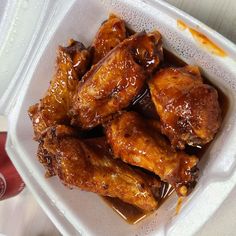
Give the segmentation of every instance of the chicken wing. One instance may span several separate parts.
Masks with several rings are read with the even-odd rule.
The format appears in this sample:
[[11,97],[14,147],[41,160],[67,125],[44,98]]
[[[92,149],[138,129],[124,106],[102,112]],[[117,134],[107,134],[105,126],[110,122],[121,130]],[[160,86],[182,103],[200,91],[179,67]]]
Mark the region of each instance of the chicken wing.
[[170,140],[173,147],[177,147],[183,150],[186,144],[194,146],[202,146],[211,141],[221,125],[221,111],[218,100],[218,94],[215,88],[209,85],[203,83],[200,73],[197,67],[191,66],[186,66],[182,68],[166,68],[157,73],[149,82],[150,91],[156,108],[161,120],[161,125],[162,133],[166,135]]
[[105,57],[98,63],[92,67],[90,71],[85,74],[83,78],[84,83],[81,83],[74,98],[73,107],[71,111],[72,120],[72,124],[87,129],[92,128],[107,121],[115,113],[128,106],[142,88],[147,77],[150,74],[157,68],[161,59],[161,38],[158,32],[147,34],[144,32],[132,36],[121,43],[115,48]]
[[108,54],[107,53],[111,50],[126,38],[126,30],[124,21],[114,15],[110,15],[109,19],[103,23],[99,30],[98,31],[93,42],[91,49],[93,57],[93,64],[95,64]]
[[[160,189],[162,188],[162,184],[158,179],[151,176],[145,176],[145,173],[140,174],[124,163],[119,160],[113,159],[105,147],[104,139],[84,141],[78,138],[74,137],[72,129],[59,125],[48,129],[46,136],[43,141],[43,147],[50,156],[50,160],[48,162],[48,155],[46,161],[51,164],[50,168],[60,179],[64,184],[70,187],[77,187],[83,190],[93,192],[105,196],[115,197],[119,198],[125,202],[132,204],[146,211],[154,210],[158,204],[152,192],[151,186]],[[63,129],[65,129],[65,135],[63,135]]]
[[71,106],[72,96],[74,95],[77,86],[81,77],[86,71],[88,67],[90,58],[89,53],[81,43],[71,40],[69,47],[59,47],[57,59],[57,68],[56,73],[44,97],[40,101],[40,102],[30,107],[28,112],[33,124],[34,131],[36,140],[39,140],[46,128],[52,125],[60,123],[69,123],[68,115],[67,113]]
[[181,151],[177,152],[172,150],[167,140],[157,131],[152,127],[148,125],[146,121],[135,112],[126,112],[110,122],[106,128],[106,134],[108,142],[110,145],[116,158],[121,158],[123,161],[132,165],[138,166],[153,172],[159,176],[161,180],[170,183],[176,190],[179,195],[186,196],[196,183],[197,171],[196,165],[199,159],[195,156],[190,156]]

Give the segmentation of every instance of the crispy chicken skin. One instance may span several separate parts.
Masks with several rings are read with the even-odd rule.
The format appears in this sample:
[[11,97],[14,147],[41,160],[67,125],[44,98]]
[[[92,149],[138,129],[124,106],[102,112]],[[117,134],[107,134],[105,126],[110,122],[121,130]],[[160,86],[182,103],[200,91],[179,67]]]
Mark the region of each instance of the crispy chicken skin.
[[42,137],[39,143],[37,153],[38,161],[44,166],[46,170],[45,177],[47,178],[55,175],[52,165],[52,160],[51,156],[46,150],[45,148],[44,150],[43,144]]
[[49,160],[44,160],[51,164],[50,171],[53,171],[60,179],[64,184],[70,187],[77,187],[83,190],[97,193],[104,196],[116,197],[119,198],[125,202],[132,204],[146,211],[156,210],[157,202],[152,192],[151,186],[161,189],[162,183],[158,180],[150,176],[146,177],[144,173],[140,174],[134,170],[129,166],[121,161],[113,159],[110,154],[104,146],[104,139],[92,140],[86,142],[74,136],[73,130],[65,126],[59,125],[48,129],[46,135],[43,140],[43,148],[48,154]]
[[191,189],[195,184],[197,176],[197,170],[196,165],[198,161],[198,158],[194,156],[190,156],[181,151],[177,152],[172,150],[167,140],[156,130],[153,127],[149,126],[145,119],[144,119],[135,112],[125,112],[109,123],[106,128],[106,132],[107,140],[111,147],[116,158],[121,158],[123,161],[132,165],[138,166],[153,172],[159,176],[161,180],[170,183],[176,190],[179,195],[186,196],[191,190]]
[[114,15],[110,15],[109,19],[102,24],[98,31],[92,44],[91,51],[92,51],[93,59],[93,64],[95,64],[108,54],[107,53],[111,50],[126,38],[126,30],[124,21],[122,20],[118,17]]
[[84,82],[79,85],[73,101],[73,107],[71,110],[72,124],[87,129],[92,128],[107,121],[115,113],[127,107],[139,92],[142,88],[147,77],[156,69],[160,62],[162,53],[161,42],[161,37],[159,33],[155,32],[149,34],[143,33],[136,34],[125,40],[116,47],[105,57],[92,67],[90,71],[86,73],[82,79]]
[[218,92],[211,86],[203,83],[200,73],[197,67],[191,66],[186,66],[182,68],[166,68],[157,73],[148,83],[153,101],[161,120],[161,127],[162,133],[166,135],[170,139],[172,146],[180,149],[184,149],[186,144],[194,146],[202,146],[209,142],[213,139],[221,124],[221,111],[218,100]]
[[52,128],[55,136],[55,137],[59,138],[70,137],[76,137],[78,136],[78,132],[74,129],[71,128],[71,127],[63,125],[55,125],[57,126],[52,126],[48,128],[47,129],[41,137],[39,141],[39,144],[37,154],[38,159],[41,164],[45,167],[46,171],[45,176],[47,178],[56,175],[56,173],[54,170],[54,164],[51,162],[55,161],[55,158],[52,158],[52,156],[44,147],[44,140],[46,135],[50,132],[52,133],[52,129],[51,131]]
[[41,136],[49,126],[60,123],[69,123],[68,114],[68,110],[70,109],[73,95],[76,91],[77,86],[81,77],[86,71],[89,64],[90,57],[89,53],[81,43],[71,40],[69,47],[59,47],[56,65],[56,72],[44,97],[40,101],[40,102],[34,105],[29,108],[28,113],[32,121],[36,140],[39,140]]

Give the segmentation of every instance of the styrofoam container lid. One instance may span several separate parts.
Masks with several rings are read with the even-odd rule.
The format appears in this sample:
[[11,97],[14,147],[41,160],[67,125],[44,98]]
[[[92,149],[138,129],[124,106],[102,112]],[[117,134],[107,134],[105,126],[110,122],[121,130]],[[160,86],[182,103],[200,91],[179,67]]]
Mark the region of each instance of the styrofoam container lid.
[[0,114],[8,114],[11,108],[15,103],[17,99],[17,96],[25,79],[25,77],[21,74],[29,64],[30,58],[32,59],[37,50],[40,43],[46,31],[51,29],[46,28],[55,20],[54,15],[59,15],[59,9],[65,5],[64,12],[70,5],[70,0],[65,4],[61,1],[43,0],[45,1],[31,0],[5,0],[1,1],[0,20],[0,62],[1,60],[0,69],[1,80],[0,93]]
[[[235,120],[236,106],[236,49],[235,45],[205,25],[177,9],[162,1],[154,0],[115,0],[80,0],[36,1],[32,0],[27,2],[32,3],[41,2],[40,14],[36,11],[29,25],[29,29],[35,21],[35,28],[30,35],[34,35],[25,50],[24,56],[15,67],[13,79],[7,86],[7,92],[0,101],[1,111],[9,111],[9,133],[7,145],[7,150],[13,162],[39,203],[61,232],[66,235],[183,235],[191,235],[197,232],[201,227],[216,211],[234,187],[236,183],[236,174],[235,170],[236,162],[236,124]],[[136,31],[158,29],[162,34],[165,47],[190,64],[198,65],[204,75],[227,95],[229,102],[229,106],[220,130],[216,137],[207,150],[200,162],[200,174],[199,181],[193,192],[184,202],[179,215],[175,214],[177,196],[171,195],[157,211],[136,225],[129,225],[122,219],[97,195],[76,189],[70,190],[61,184],[57,177],[45,179],[43,167],[39,164],[36,157],[37,143],[32,140],[33,134],[32,124],[27,115],[27,108],[38,101],[44,93],[54,72],[57,45],[65,45],[70,37],[83,42],[86,46],[90,44],[100,24],[108,17],[109,13],[114,13],[120,16]],[[177,20],[182,20],[188,26],[196,29],[205,35],[228,55],[221,57],[202,47],[200,43],[195,40],[188,29],[183,30],[178,27]],[[0,59],[6,68],[11,68],[9,63],[1,60],[6,55],[1,50]],[[17,98],[6,107],[3,106],[4,102],[13,97]],[[5,51],[11,47],[6,46]],[[17,88],[16,92],[11,88]],[[40,18],[36,19],[37,13]]]

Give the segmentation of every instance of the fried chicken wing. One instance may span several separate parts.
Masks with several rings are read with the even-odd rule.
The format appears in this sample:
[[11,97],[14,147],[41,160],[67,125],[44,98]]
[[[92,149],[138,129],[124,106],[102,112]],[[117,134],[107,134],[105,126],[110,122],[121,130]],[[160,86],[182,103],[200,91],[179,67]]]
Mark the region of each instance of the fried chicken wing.
[[177,152],[172,150],[167,140],[155,129],[147,124],[146,120],[134,112],[126,112],[110,122],[106,128],[106,134],[108,142],[110,145],[116,158],[120,158],[125,162],[135,166],[138,166],[153,172],[159,176],[161,180],[170,183],[176,190],[178,194],[183,196],[187,195],[195,184],[197,175],[197,170],[196,165],[199,159],[195,156],[190,156],[181,151]]
[[126,38],[126,30],[124,21],[122,20],[118,17],[114,15],[110,15],[109,19],[102,24],[97,33],[93,42],[91,49],[93,56],[93,64],[95,64],[108,54],[107,53],[111,50]]
[[73,107],[71,111],[72,120],[72,124],[83,128],[84,129],[89,129],[107,121],[115,113],[124,108],[126,108],[139,92],[143,86],[147,76],[153,72],[159,64],[161,52],[161,38],[158,32],[147,34],[144,32],[132,36],[121,43],[115,48],[105,57],[98,63],[92,67],[90,71],[85,74],[83,78],[84,83],[81,83],[74,98]]
[[[105,196],[115,197],[119,198],[125,202],[132,204],[146,211],[154,210],[157,206],[157,202],[152,192],[152,186],[161,190],[162,184],[158,179],[151,176],[145,176],[145,173],[140,174],[134,170],[129,166],[121,161],[113,159],[105,147],[103,139],[84,141],[73,136],[73,130],[67,127],[59,125],[54,127],[49,128],[43,142],[43,147],[50,157],[50,160],[45,160],[45,162],[50,163],[50,170],[56,174],[64,184],[70,187],[77,187],[83,190],[93,192]],[[63,135],[63,129],[65,129],[65,135]]]
[[66,47],[59,47],[57,59],[57,65],[56,73],[54,77],[50,83],[50,85],[44,97],[40,101],[40,102],[30,107],[28,112],[33,124],[34,131],[36,140],[39,140],[43,132],[45,132],[46,128],[52,125],[60,123],[69,123],[68,114],[68,110],[70,109],[73,95],[74,95],[77,86],[81,77],[86,71],[88,67],[90,58],[89,53],[81,43],[71,40],[70,42],[70,46]]
[[209,85],[203,83],[200,73],[197,67],[191,66],[186,66],[182,68],[167,68],[160,71],[149,81],[150,92],[154,103],[161,120],[161,125],[162,133],[166,135],[170,140],[173,147],[177,147],[183,150],[186,144],[194,146],[202,146],[212,140],[219,128],[221,123],[221,111],[218,100],[218,94],[215,88]]

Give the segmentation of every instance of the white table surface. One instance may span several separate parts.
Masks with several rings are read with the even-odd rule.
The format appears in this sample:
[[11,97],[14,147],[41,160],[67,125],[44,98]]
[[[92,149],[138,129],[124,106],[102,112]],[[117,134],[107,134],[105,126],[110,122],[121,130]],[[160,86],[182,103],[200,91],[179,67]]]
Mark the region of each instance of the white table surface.
[[[41,209],[30,193],[27,188],[17,196],[13,198],[0,202],[0,233],[9,236],[31,236],[48,235],[52,236],[60,235],[58,231]],[[235,43],[236,43],[236,0],[165,0],[190,14],[216,30]],[[236,188],[235,188],[217,212],[204,226],[196,235],[205,236],[227,236],[236,235]],[[0,116],[0,130],[6,129],[6,121]]]

